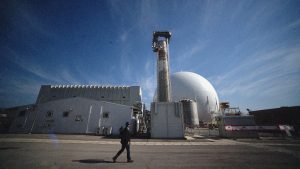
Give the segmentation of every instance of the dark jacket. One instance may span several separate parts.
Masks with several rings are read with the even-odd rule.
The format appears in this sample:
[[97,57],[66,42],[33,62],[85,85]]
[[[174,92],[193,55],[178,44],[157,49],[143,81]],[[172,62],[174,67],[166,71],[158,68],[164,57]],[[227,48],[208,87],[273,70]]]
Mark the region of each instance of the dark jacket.
[[121,144],[128,144],[129,141],[130,143],[130,133],[127,127],[125,127],[121,133]]

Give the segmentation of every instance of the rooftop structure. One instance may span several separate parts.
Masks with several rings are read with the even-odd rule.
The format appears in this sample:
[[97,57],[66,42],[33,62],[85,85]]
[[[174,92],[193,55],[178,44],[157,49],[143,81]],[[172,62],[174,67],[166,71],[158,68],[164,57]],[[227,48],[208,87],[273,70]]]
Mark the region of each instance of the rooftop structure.
[[46,103],[47,102],[56,100],[69,98],[80,97],[86,98],[94,100],[110,102],[120,104],[137,107],[142,107],[142,94],[140,86],[112,86],[90,85],[42,85],[40,89],[39,94],[37,98],[36,104]]

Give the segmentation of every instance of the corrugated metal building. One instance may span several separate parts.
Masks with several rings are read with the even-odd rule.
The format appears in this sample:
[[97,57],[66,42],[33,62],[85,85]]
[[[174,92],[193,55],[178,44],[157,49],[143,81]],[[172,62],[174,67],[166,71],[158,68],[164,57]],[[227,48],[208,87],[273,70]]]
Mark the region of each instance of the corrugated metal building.
[[71,98],[59,100],[51,101],[37,105],[37,107],[27,112],[23,115],[15,118],[13,123],[10,128],[10,132],[15,133],[58,133],[81,134],[94,134],[98,132],[102,129],[110,129],[112,134],[118,134],[118,129],[127,122],[131,122],[133,111],[131,106],[122,105],[108,102],[99,101],[78,97],[76,98]]
[[143,109],[141,88],[138,86],[123,87],[125,86],[104,86],[82,85],[58,85],[54,86],[48,85],[42,85],[35,105],[25,106],[21,106],[12,110],[7,109],[2,112],[9,112],[14,115],[14,117],[9,128],[9,132],[14,133],[75,133],[79,134],[88,133],[96,133],[105,131],[114,135],[118,134],[118,129],[127,122],[131,122],[135,115],[136,114],[141,113]]

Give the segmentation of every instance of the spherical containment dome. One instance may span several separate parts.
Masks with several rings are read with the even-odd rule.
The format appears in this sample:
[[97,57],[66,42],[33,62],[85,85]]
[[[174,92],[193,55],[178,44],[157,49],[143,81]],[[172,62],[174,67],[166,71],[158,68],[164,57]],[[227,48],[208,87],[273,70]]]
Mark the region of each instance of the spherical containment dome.
[[191,99],[196,101],[197,103],[198,115],[200,121],[202,121],[206,122],[211,121],[212,116],[217,113],[218,113],[219,109],[219,100],[216,92],[214,88],[208,80],[198,74],[190,72],[178,72],[171,75],[171,100],[174,101],[179,101],[185,99]]

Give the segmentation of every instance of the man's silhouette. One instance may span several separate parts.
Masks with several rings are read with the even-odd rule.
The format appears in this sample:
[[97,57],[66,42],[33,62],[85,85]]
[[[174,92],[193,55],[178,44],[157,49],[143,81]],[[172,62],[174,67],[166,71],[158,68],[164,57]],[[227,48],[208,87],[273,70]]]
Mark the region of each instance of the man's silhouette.
[[127,162],[133,162],[133,160],[131,160],[130,153],[130,137],[129,126],[129,122],[126,122],[125,128],[124,129],[120,128],[120,134],[122,147],[121,148],[116,155],[112,158],[114,163],[115,161],[116,163],[116,161],[118,157],[124,150],[126,147],[127,155]]

